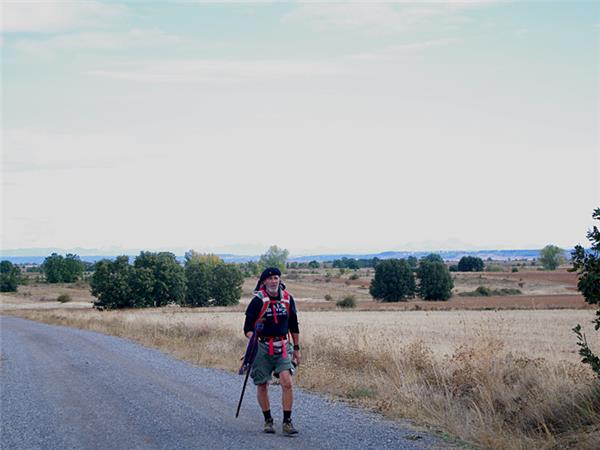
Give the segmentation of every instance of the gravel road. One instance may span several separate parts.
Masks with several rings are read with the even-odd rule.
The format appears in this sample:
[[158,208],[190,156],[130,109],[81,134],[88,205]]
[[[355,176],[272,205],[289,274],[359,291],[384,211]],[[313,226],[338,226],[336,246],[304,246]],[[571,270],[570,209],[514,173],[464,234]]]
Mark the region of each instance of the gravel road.
[[234,418],[243,378],[227,372],[195,366],[123,339],[71,328],[47,325],[13,317],[0,317],[0,412],[1,416],[0,449],[242,449],[386,449],[447,448],[447,444],[439,439],[382,419],[376,415],[296,389],[295,394],[294,423],[301,433],[295,437],[284,437],[280,431],[281,412],[279,387],[271,387],[272,409],[278,426],[276,435],[262,434],[262,416],[255,401],[255,389],[250,380],[239,419]]

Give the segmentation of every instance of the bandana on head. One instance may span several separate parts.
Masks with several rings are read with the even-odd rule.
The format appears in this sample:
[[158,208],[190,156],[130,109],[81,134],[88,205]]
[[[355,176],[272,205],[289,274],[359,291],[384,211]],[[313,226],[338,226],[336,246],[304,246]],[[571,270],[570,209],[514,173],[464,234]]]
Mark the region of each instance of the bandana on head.
[[265,280],[269,277],[274,275],[281,276],[281,272],[278,268],[274,267],[269,267],[264,270],[261,275],[258,281],[256,286],[255,291],[258,291]]

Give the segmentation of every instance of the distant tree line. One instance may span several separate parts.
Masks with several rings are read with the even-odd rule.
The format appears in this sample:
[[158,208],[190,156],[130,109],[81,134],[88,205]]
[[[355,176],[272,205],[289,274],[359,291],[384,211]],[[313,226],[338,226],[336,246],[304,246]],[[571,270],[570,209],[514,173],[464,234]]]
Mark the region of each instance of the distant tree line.
[[113,260],[104,259],[96,263],[94,272],[90,280],[91,293],[98,299],[93,303],[95,307],[101,309],[158,307],[172,303],[184,306],[224,306],[238,303],[242,293],[243,273],[237,265],[224,263],[222,259],[214,255],[204,255],[191,251],[186,253],[184,266],[178,263],[174,254],[169,252],[141,252],[130,265],[128,256],[120,256]]
[[432,254],[423,258],[416,263],[417,259],[388,259],[380,261],[375,267],[375,276],[371,282],[370,293],[376,300],[387,302],[405,301],[418,295],[425,300],[447,300],[452,296],[453,282],[448,269],[442,258],[436,254]]
[[322,266],[321,265],[318,261],[314,260],[313,260],[309,262],[288,262],[287,265],[288,268],[297,269],[318,269]]
[[337,259],[333,260],[332,267],[334,268],[347,269],[351,269],[353,270],[363,268],[373,268],[379,263],[380,259],[375,257],[368,259],[361,259],[342,257],[341,259]]

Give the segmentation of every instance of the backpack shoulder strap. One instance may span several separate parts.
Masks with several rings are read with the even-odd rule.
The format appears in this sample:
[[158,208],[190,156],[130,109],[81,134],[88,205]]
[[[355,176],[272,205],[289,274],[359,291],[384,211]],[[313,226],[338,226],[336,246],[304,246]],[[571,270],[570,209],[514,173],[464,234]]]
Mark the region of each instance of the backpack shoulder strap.
[[270,299],[268,295],[265,291],[261,290],[260,290],[256,292],[256,296],[262,300],[263,304],[260,312],[255,322],[255,326],[259,320],[261,320],[265,313],[268,307],[269,307]]
[[288,317],[290,316],[290,295],[288,291],[284,289],[282,292],[281,299],[282,302],[286,308]]

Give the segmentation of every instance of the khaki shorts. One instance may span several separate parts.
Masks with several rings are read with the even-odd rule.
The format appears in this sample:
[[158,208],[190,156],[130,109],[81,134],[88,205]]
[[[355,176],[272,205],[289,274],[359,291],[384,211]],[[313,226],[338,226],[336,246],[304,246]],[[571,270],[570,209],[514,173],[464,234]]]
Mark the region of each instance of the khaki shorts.
[[271,381],[273,373],[278,374],[283,371],[292,369],[293,347],[291,343],[287,342],[287,356],[285,359],[282,352],[269,356],[269,348],[268,343],[259,342],[257,354],[251,370],[251,376],[255,385],[260,385]]

